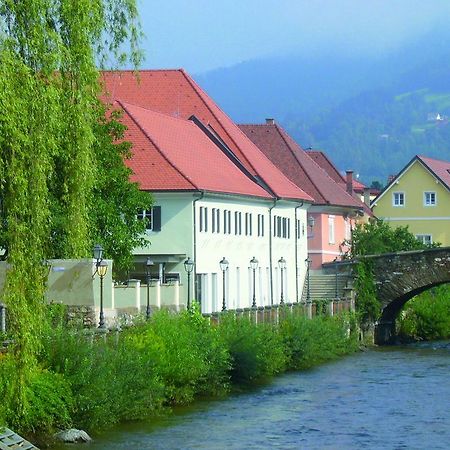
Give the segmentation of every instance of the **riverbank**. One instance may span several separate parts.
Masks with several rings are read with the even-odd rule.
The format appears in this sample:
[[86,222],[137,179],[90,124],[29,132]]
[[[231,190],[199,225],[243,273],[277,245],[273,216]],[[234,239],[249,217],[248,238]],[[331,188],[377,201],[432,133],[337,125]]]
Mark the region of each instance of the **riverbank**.
[[282,372],[307,368],[354,351],[358,348],[355,318],[351,314],[333,317],[321,316],[309,319],[300,314],[293,314],[286,309],[277,324],[262,323],[257,325],[247,317],[236,319],[232,313],[224,314],[218,324],[212,324],[196,310],[175,315],[162,311],[155,314],[149,322],[144,321],[117,334],[99,335],[65,327],[62,322],[49,324],[42,339],[42,349],[39,355],[39,371],[33,374],[28,394],[27,423],[14,423],[14,406],[12,394],[8,390],[7,380],[14,375],[14,365],[9,355],[0,360],[0,394],[6,401],[3,413],[4,420],[16,430],[26,434],[32,432],[49,435],[57,429],[73,426],[95,432],[120,422],[161,415],[175,405],[185,405],[205,396],[218,397],[228,394],[235,387],[241,388],[263,382]]
[[[219,401],[202,400],[185,407],[175,409],[174,413],[164,417],[136,422],[123,423],[97,435],[89,446],[89,450],[170,449],[199,450],[238,450],[251,448],[261,450],[283,449],[334,450],[359,449],[375,450],[382,449],[433,449],[447,450],[450,439],[448,400],[450,393],[448,378],[450,367],[450,341],[402,346],[374,347],[301,372],[290,372],[274,378],[270,383],[237,395],[230,395]],[[71,445],[57,445],[51,450],[74,450]]]

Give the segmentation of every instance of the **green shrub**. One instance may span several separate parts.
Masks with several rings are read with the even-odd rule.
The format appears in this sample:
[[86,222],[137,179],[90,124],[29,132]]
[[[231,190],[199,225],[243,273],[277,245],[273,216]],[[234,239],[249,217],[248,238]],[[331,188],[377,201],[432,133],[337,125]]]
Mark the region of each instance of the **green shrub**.
[[428,340],[445,339],[450,338],[450,285],[443,285],[421,294],[409,301],[405,306],[399,316],[398,323],[399,334],[401,337],[424,340]]
[[288,315],[280,322],[280,331],[284,344],[288,368],[292,370],[298,370],[308,368],[328,360],[333,359],[339,356],[356,350],[357,346],[357,342],[356,333],[350,332],[355,322],[353,316],[317,316],[312,319],[301,316]]
[[268,324],[256,324],[246,317],[235,318],[231,313],[221,317],[220,323],[218,327],[220,335],[231,356],[231,362],[230,375],[234,384],[247,384],[253,381],[261,381],[270,377],[284,370],[286,360],[283,350],[283,344],[280,336],[272,325]]

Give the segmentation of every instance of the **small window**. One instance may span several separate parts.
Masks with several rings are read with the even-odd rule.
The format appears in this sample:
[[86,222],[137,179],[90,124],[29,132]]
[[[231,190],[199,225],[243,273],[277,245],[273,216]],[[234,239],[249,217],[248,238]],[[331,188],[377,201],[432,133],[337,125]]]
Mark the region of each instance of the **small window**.
[[406,206],[405,205],[405,196],[403,192],[394,192],[393,195],[393,206],[398,207]]
[[251,236],[252,234],[252,214],[250,213],[245,213],[245,235],[247,236]]
[[208,208],[206,207],[200,207],[199,212],[199,231],[202,232],[207,232],[208,230]]
[[212,233],[219,233],[220,231],[220,210],[216,208],[212,208]]
[[259,237],[263,237],[264,235],[264,215],[262,214],[258,214],[258,235]]
[[139,211],[137,215],[137,220],[146,220],[146,231],[161,231],[161,206],[155,206],[148,209]]
[[417,234],[419,235],[415,235],[416,239],[420,241],[422,243],[426,245],[430,245],[433,243],[432,236],[433,235],[427,234]]
[[424,192],[424,206],[435,206],[436,204],[436,193],[434,192]]
[[335,244],[335,216],[329,216],[328,219],[328,232],[329,244]]
[[236,211],[235,214],[235,235],[241,235],[242,233],[242,213]]

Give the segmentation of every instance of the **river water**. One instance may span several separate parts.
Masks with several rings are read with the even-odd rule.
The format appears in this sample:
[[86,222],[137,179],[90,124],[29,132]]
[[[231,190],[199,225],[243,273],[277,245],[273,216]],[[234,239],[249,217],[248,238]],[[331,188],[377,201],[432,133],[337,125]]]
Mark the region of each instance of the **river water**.
[[[220,401],[200,402],[189,408],[177,411],[173,415],[159,420],[122,425],[96,437],[88,450],[173,449],[407,449],[450,449],[450,341],[396,347],[386,347],[359,353],[308,371],[291,373],[278,377],[269,384],[246,393],[232,396]],[[73,449],[73,446],[62,446],[57,449]]]

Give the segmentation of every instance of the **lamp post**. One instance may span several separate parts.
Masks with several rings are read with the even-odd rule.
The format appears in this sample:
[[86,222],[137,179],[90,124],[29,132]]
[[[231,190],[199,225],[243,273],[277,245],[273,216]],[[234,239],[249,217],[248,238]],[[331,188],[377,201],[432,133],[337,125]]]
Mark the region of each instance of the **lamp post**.
[[193,260],[189,257],[188,258],[184,263],[185,270],[187,274],[188,282],[188,287],[187,285],[188,290],[187,295],[187,309],[190,309],[190,277],[192,270],[193,272],[194,264],[195,264]]
[[226,293],[225,289],[226,277],[226,271],[228,270],[229,262],[223,257],[219,264],[223,274],[223,294],[222,311],[226,311]]
[[283,273],[286,267],[286,261],[282,256],[278,261],[278,265],[280,269],[281,273],[281,290],[280,301],[280,305],[284,305],[284,301],[283,282]]
[[105,328],[105,324],[103,306],[103,280],[107,272],[108,267],[107,262],[103,260],[103,249],[100,244],[96,244],[93,251],[94,257],[96,260],[96,270],[94,276],[96,272],[100,278],[100,307],[99,324],[98,328],[102,329]]
[[150,257],[147,257],[147,259],[145,265],[146,274],[147,290],[147,295],[146,316],[146,320],[149,320],[151,314],[150,303],[150,278],[151,276],[150,267],[154,264]]
[[306,299],[309,304],[310,300],[310,270],[311,260],[309,257],[305,259],[306,265],[307,263],[307,297]]
[[254,256],[250,261],[250,266],[253,272],[253,296],[252,307],[256,309],[256,270],[258,267],[258,261]]

